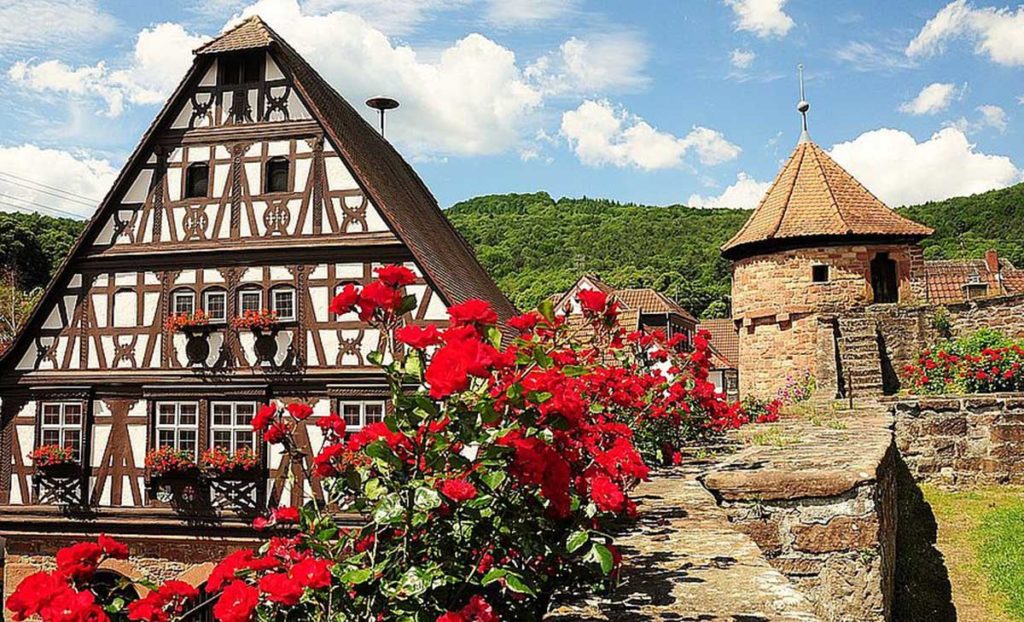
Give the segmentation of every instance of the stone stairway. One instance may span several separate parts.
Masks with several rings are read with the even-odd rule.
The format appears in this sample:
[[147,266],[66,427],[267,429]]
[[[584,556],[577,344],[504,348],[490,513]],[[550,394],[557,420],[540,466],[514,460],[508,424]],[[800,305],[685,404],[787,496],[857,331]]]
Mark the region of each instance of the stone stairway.
[[841,316],[839,320],[839,351],[841,359],[843,377],[841,381],[848,391],[852,389],[854,398],[883,395],[882,363],[880,356],[876,324],[872,319],[862,316]]

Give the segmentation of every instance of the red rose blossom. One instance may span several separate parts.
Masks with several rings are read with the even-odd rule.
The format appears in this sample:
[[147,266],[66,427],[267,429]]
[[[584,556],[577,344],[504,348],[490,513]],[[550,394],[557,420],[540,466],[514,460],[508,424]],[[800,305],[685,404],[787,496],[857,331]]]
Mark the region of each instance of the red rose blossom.
[[241,581],[236,580],[229,584],[224,590],[221,596],[216,602],[213,608],[213,612],[218,622],[252,622],[255,609],[259,601],[259,592],[254,588]]
[[286,407],[291,416],[295,419],[300,421],[304,420],[313,414],[313,408],[307,404],[301,403],[290,403]]
[[279,421],[271,425],[265,432],[263,437],[265,441],[271,444],[282,444],[287,437],[289,431],[287,426],[282,422]]
[[286,606],[293,606],[297,604],[303,593],[303,588],[299,583],[285,573],[272,573],[261,578],[259,582],[259,590],[263,593],[267,595],[268,600]]
[[398,341],[415,349],[420,350],[442,343],[442,335],[435,325],[431,324],[426,326],[409,325],[396,329],[395,336]]
[[441,493],[456,503],[460,503],[477,497],[477,491],[473,484],[463,479],[450,479],[442,482],[439,487]]

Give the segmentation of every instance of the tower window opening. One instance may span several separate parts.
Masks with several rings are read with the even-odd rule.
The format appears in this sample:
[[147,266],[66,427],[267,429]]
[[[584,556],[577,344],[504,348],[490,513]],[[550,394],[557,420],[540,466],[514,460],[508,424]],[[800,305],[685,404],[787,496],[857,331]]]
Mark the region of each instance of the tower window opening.
[[816,283],[824,283],[829,281],[829,265],[812,265],[812,281]]

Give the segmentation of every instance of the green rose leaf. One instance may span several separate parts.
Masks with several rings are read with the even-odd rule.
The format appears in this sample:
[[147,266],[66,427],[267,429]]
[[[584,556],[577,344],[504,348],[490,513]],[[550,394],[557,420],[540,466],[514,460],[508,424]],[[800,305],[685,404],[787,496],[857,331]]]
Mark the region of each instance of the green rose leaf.
[[344,583],[355,585],[364,583],[373,577],[373,569],[365,568],[348,571],[341,575],[340,580]]
[[566,547],[567,552],[572,553],[578,550],[589,541],[589,533],[584,530],[580,530],[571,534],[567,540]]
[[585,561],[599,563],[603,573],[609,575],[614,567],[614,558],[611,552],[605,545],[595,542],[585,557]]

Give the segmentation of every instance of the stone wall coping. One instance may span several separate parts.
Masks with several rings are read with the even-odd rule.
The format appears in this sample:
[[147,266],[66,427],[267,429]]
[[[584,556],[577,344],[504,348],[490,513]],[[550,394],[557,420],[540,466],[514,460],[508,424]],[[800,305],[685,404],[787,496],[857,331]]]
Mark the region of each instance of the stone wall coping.
[[761,622],[819,622],[809,601],[786,577],[770,565],[752,539],[734,528],[724,511],[697,480],[698,467],[689,465],[657,472],[634,492],[641,512],[639,522],[615,540],[623,555],[622,579],[619,587],[608,597],[595,597],[578,602],[568,598],[545,618],[546,622],[616,621],[627,620],[698,620],[710,622],[733,622],[737,620],[757,620]]
[[846,427],[841,429],[815,424],[801,417],[789,416],[775,424],[757,424],[741,433],[749,438],[755,429],[761,433],[776,427],[781,437],[795,439],[792,444],[751,444],[702,475],[703,484],[721,500],[784,500],[840,496],[860,486],[877,480],[878,470],[891,446],[893,418],[876,404],[872,410],[859,410],[843,416],[841,420]]

